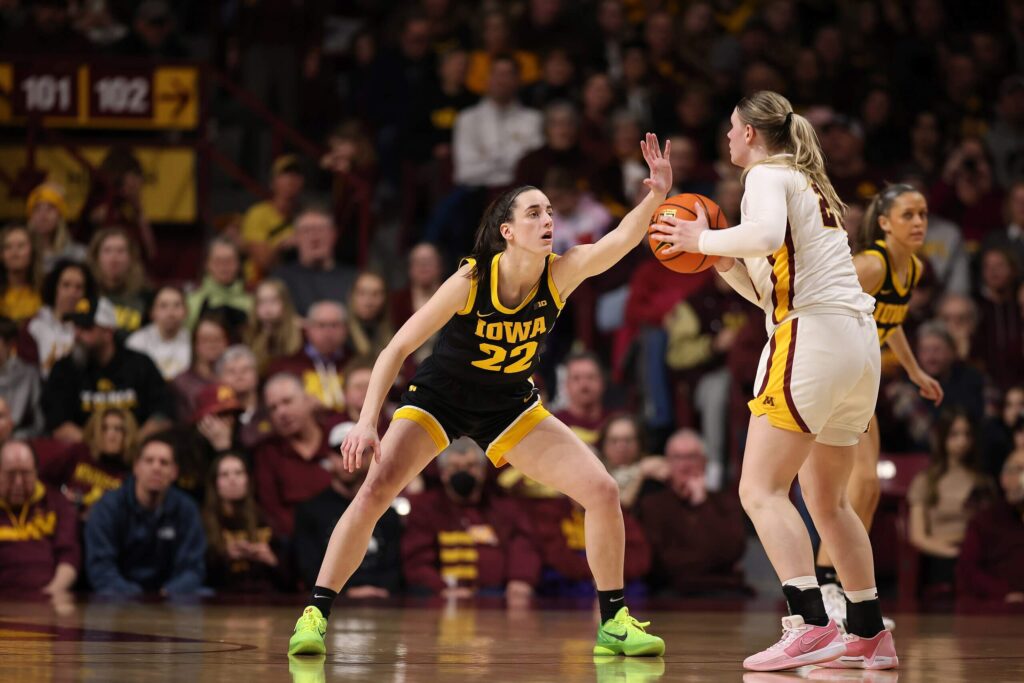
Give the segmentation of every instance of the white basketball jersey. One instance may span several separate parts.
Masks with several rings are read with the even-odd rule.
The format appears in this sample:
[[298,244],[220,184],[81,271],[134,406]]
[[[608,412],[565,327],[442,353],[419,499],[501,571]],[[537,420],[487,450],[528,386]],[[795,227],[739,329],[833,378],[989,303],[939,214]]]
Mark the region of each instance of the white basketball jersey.
[[758,204],[758,193],[785,193],[787,213],[786,235],[783,244],[770,256],[743,259],[758,298],[758,303],[766,312],[766,323],[770,330],[789,317],[813,309],[846,309],[852,312],[870,314],[874,306],[874,299],[862,291],[853,263],[846,233],[841,224],[841,218],[832,214],[825,200],[802,172],[785,166],[764,164],[754,167],[747,175],[745,193],[741,203],[742,223],[757,217],[753,215]]

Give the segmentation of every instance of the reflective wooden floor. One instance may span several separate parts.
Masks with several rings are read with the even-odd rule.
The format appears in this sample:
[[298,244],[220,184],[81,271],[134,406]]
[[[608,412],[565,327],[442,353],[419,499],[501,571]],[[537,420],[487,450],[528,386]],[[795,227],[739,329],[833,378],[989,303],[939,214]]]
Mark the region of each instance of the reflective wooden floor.
[[654,681],[741,681],[745,683],[772,683],[796,679],[883,682],[1024,681],[1024,617],[895,614],[897,645],[902,665],[899,672],[846,672],[812,668],[784,674],[744,673],[739,665],[744,656],[771,643],[778,634],[778,615],[770,611],[710,612],[644,609],[639,616],[654,621],[651,630],[665,637],[668,649],[665,658],[654,660],[595,659],[590,653],[596,620],[591,610],[507,609],[496,606],[411,603],[383,606],[339,602],[332,617],[327,658],[292,659],[282,654],[300,606],[127,604],[80,603],[56,609],[48,604],[0,603],[0,682],[231,681],[237,683],[343,681],[385,683],[486,680],[490,682],[527,681],[648,683]]

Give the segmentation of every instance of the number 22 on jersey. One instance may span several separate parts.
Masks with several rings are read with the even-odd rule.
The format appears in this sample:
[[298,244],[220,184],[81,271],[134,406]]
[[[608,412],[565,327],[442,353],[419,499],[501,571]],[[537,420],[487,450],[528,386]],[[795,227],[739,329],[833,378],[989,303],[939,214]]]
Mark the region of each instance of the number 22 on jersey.
[[[531,341],[513,348],[509,351],[500,346],[484,343],[480,344],[480,350],[488,354],[487,358],[472,362],[472,365],[488,371],[501,372],[512,374],[527,370],[538,348],[537,342]],[[519,359],[503,368],[502,363],[508,358],[518,358]]]
[[[488,371],[514,374],[528,370],[538,349],[538,342],[527,340],[547,332],[543,316],[527,321],[507,321],[488,323],[483,320],[478,320],[474,335],[490,341],[480,343],[479,348],[487,357],[470,363],[474,366]],[[505,346],[489,342],[507,342]],[[504,366],[507,359],[513,361]],[[521,341],[525,343],[516,344]]]

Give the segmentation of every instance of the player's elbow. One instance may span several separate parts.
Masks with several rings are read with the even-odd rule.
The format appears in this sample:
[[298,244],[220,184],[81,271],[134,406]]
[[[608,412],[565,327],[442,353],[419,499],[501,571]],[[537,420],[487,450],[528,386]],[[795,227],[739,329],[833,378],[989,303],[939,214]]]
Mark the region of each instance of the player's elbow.
[[751,241],[751,248],[757,251],[757,256],[767,256],[772,254],[782,247],[785,241],[786,231],[783,225],[781,230],[773,228],[757,231],[754,237]]
[[378,356],[376,364],[385,364],[389,362],[394,362],[400,365],[410,355],[417,349],[413,347],[411,342],[396,335],[382,350]]

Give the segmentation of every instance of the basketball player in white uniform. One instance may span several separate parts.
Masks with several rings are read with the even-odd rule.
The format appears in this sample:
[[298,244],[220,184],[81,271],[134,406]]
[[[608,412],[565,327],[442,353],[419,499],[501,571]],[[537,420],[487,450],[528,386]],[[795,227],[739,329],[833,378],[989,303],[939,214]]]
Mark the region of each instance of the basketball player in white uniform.
[[[839,217],[844,208],[825,173],[823,158],[814,128],[779,94],[761,91],[741,101],[733,113],[729,138],[732,163],[744,168],[745,191],[740,225],[710,232],[705,215],[692,222],[663,217],[652,236],[675,245],[664,254],[682,251],[722,256],[715,267],[737,292],[765,310],[769,341],[760,360],[739,489],[741,500],[783,585],[791,616],[783,619],[783,636],[775,645],[746,659],[743,666],[758,671],[782,670],[807,665],[879,669],[898,665],[892,637],[883,627],[874,576],[872,551],[866,531],[846,499],[846,484],[853,462],[853,450],[873,415],[879,385],[880,361],[872,298],[862,291]],[[848,593],[848,635],[827,617],[814,570],[814,558],[807,530],[787,495],[798,472],[807,505]]]

